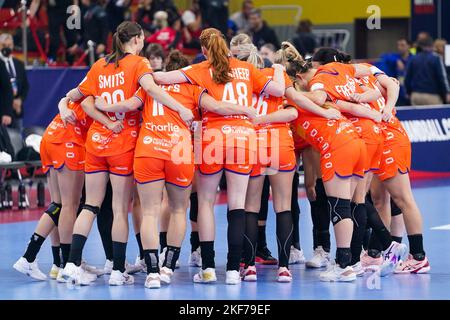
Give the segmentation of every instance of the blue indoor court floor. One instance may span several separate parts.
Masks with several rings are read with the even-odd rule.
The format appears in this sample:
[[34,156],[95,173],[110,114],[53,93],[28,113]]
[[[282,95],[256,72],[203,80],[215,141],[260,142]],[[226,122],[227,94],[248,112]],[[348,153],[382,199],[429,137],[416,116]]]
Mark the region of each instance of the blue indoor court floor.
[[[264,300],[268,299],[294,300],[298,299],[317,300],[353,300],[358,299],[381,300],[400,299],[404,300],[425,299],[450,299],[450,180],[414,182],[414,194],[423,214],[425,248],[432,267],[430,274],[422,275],[398,275],[386,277],[379,280],[368,274],[353,283],[323,283],[318,280],[319,271],[305,270],[304,264],[292,266],[294,281],[289,284],[276,282],[276,266],[258,266],[258,282],[229,286],[224,284],[226,251],[226,206],[222,205],[216,207],[217,226],[216,261],[218,283],[209,285],[193,284],[192,277],[198,268],[188,268],[189,236],[185,238],[180,259],[182,267],[175,272],[172,284],[157,290],[144,289],[145,274],[141,273],[135,276],[135,284],[131,286],[111,287],[107,285],[107,277],[99,278],[92,286],[70,289],[64,284],[59,284],[54,281],[37,282],[15,271],[11,266],[23,253],[26,245],[37,221],[0,224],[0,299],[74,299],[78,300],[103,299],[125,299],[172,300],[178,299],[221,300]],[[311,221],[309,211],[309,203],[302,197],[300,201],[302,213],[300,220],[301,243],[307,258],[311,257],[312,249]],[[101,267],[104,263],[104,256],[98,232],[94,227],[85,249],[84,258],[91,264]],[[38,257],[41,270],[48,272],[52,261],[49,241],[46,241]],[[274,211],[270,211],[267,231],[269,247],[276,256]],[[138,252],[136,241],[132,234],[128,246],[128,261],[133,262]]]

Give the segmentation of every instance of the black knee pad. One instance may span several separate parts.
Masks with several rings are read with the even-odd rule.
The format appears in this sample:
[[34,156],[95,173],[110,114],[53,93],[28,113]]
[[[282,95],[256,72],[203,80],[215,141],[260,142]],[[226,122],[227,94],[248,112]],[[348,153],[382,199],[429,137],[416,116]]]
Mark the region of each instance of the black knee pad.
[[190,209],[189,216],[191,221],[193,222],[197,222],[198,212],[198,200],[197,193],[192,193],[190,196]]
[[402,211],[396,204],[391,197],[391,215],[392,217],[397,216],[402,214]]
[[334,226],[335,225],[345,219],[352,219],[351,211],[350,200],[346,199],[342,199],[334,197],[328,197],[328,207],[330,214],[331,220]]
[[45,211],[45,213],[49,215],[49,216],[53,221],[56,226],[58,226],[59,218],[62,205],[58,203],[52,202],[49,206]]
[[92,212],[94,215],[98,215],[100,212],[100,207],[93,206],[86,204],[85,203],[82,207],[83,210],[87,210]]

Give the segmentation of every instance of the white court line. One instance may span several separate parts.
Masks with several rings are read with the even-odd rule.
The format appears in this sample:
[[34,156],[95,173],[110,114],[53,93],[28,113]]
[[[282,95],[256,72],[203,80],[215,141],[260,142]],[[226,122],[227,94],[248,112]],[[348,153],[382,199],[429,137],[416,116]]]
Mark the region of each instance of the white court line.
[[432,228],[430,229],[432,230],[450,230],[450,224],[448,224],[446,225],[437,226]]

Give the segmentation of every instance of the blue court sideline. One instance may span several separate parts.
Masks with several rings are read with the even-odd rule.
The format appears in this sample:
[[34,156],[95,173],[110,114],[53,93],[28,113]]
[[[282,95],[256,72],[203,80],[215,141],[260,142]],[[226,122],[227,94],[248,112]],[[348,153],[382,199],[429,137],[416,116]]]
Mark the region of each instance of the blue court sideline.
[[[275,282],[276,268],[272,266],[258,267],[258,283],[243,283],[237,286],[228,286],[224,284],[224,272],[226,253],[226,206],[221,205],[216,208],[217,225],[216,258],[216,265],[218,273],[218,283],[214,285],[192,284],[192,276],[198,269],[187,267],[189,244],[189,236],[185,239],[181,255],[181,269],[176,270],[172,285],[156,290],[144,289],[145,274],[137,274],[134,286],[118,287],[108,287],[106,277],[99,278],[94,285],[69,290],[65,284],[59,284],[54,281],[37,282],[13,270],[12,265],[23,253],[27,242],[36,225],[36,221],[18,223],[0,224],[0,299],[79,299],[83,300],[96,299],[165,299],[199,299],[203,300],[226,299],[249,299],[253,300],[276,299],[286,300],[301,299],[319,300],[342,299],[372,299],[377,300],[400,299],[450,299],[450,210],[450,179],[415,183],[414,193],[424,218],[424,244],[433,269],[429,275],[400,275],[384,278],[379,282],[368,274],[353,283],[323,283],[318,280],[318,271],[305,270],[304,265],[292,266],[294,281],[288,285]],[[311,226],[308,203],[303,197],[300,201],[302,213],[300,219],[301,243],[308,259],[311,255],[312,247]],[[92,234],[87,243],[84,258],[91,264],[99,266],[104,263],[104,256],[98,232],[94,226]],[[42,271],[48,272],[52,260],[49,240],[47,241],[38,257]],[[267,229],[269,246],[275,256],[276,251],[274,215],[271,209]],[[128,246],[128,261],[134,261],[138,251],[135,239],[132,234]],[[431,229],[441,226],[438,230]]]

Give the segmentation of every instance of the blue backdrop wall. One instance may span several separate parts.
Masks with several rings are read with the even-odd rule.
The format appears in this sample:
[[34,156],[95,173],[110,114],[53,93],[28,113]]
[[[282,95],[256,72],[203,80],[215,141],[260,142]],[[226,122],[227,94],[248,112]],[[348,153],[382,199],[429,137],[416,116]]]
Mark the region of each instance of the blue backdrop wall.
[[87,73],[88,69],[84,68],[34,68],[26,71],[30,85],[30,91],[24,105],[24,126],[27,127],[35,125],[46,127],[53,118],[58,112],[57,105],[60,99],[70,90],[78,85]]

